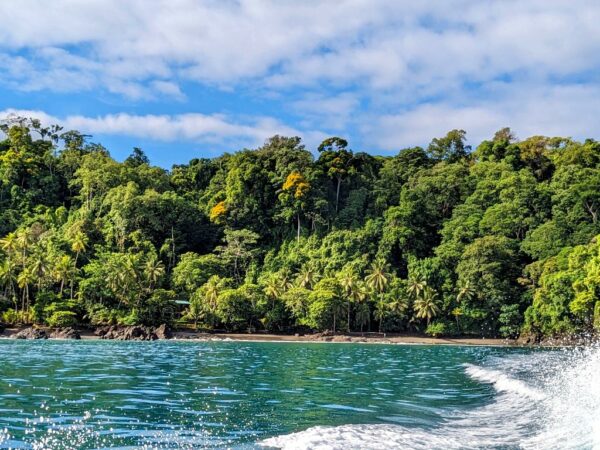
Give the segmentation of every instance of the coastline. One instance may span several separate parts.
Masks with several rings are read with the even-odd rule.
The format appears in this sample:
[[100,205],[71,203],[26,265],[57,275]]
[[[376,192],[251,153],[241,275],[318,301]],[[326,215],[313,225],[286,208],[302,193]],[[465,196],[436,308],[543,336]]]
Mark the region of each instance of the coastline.
[[[298,343],[345,343],[419,345],[445,345],[518,347],[526,346],[513,339],[477,338],[473,337],[437,338],[416,335],[384,334],[375,333],[329,334],[318,333],[314,334],[304,334],[238,333],[212,333],[189,331],[172,331],[167,339],[151,339],[152,340],[164,340],[188,342],[203,342],[226,341],[249,342]],[[113,339],[100,336],[96,330],[87,330],[77,330],[81,340],[150,340],[150,339]],[[7,328],[0,334],[0,338],[8,339],[28,328]],[[51,336],[52,329],[46,328],[38,328],[46,333],[51,340],[61,340],[65,338],[55,338]]]

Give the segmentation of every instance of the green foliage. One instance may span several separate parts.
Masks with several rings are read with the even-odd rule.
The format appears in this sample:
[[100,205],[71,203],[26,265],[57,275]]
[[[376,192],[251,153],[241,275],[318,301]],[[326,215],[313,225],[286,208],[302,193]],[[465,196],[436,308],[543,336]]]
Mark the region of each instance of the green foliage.
[[432,337],[441,337],[447,335],[448,331],[448,327],[446,323],[442,322],[434,322],[427,326],[427,327],[425,331],[426,334]]
[[[534,136],[519,142],[509,128],[502,129],[471,153],[464,130],[451,130],[446,136],[433,139],[427,149],[411,148],[386,157],[351,151],[346,140],[337,136],[323,140],[316,160],[297,137],[274,136],[258,149],[240,151],[211,159],[194,159],[169,171],[153,166],[139,147],[123,163],[114,160],[106,149],[78,132],[44,126],[32,119],[12,118],[1,122],[0,159],[0,311],[6,323],[73,324],[155,324],[188,321],[199,327],[216,329],[290,331],[296,328],[339,331],[424,331],[432,335],[464,334],[515,337],[521,330],[544,335],[598,331],[600,324],[600,249],[596,236],[600,235],[600,144],[592,139],[580,143],[567,138]],[[174,300],[190,301],[187,309]]]
[[46,318],[46,322],[48,326],[53,327],[71,327],[75,325],[77,321],[76,313],[72,311],[54,311],[50,316]]
[[502,324],[499,329],[501,336],[508,338],[514,338],[518,336],[523,318],[518,304],[511,305],[501,305],[501,312],[498,318],[499,323]]

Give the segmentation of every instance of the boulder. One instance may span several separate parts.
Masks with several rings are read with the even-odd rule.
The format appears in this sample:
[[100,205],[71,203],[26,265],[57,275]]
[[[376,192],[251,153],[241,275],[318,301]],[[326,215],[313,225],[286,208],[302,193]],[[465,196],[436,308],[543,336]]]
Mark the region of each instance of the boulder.
[[534,345],[539,343],[541,338],[537,335],[533,333],[523,333],[518,337],[517,342],[520,345]]
[[111,326],[109,327],[102,327],[97,329],[95,333],[102,339],[125,340],[140,340],[142,341],[155,340],[158,338],[150,327],[138,326],[126,326],[122,327],[116,326]]
[[65,328],[59,328],[52,331],[49,337],[53,339],[72,339],[77,340],[82,339],[78,331],[70,327]]
[[47,339],[48,337],[45,331],[37,328],[29,327],[31,328],[26,328],[11,336],[11,338],[16,339]]
[[154,335],[159,339],[171,339],[172,337],[172,333],[168,326],[166,324],[162,324],[154,330]]

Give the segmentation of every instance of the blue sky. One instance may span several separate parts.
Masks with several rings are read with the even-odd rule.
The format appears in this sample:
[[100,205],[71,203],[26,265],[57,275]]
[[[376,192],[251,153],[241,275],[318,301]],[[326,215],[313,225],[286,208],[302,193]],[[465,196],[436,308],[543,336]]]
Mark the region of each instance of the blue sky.
[[121,160],[136,146],[142,147],[154,163],[165,167],[201,156],[216,156],[225,151],[257,147],[273,134],[300,135],[312,151],[325,136],[345,136],[353,149],[392,155],[405,146],[422,145],[454,128],[464,128],[472,146],[508,125],[522,138],[536,134],[599,138],[600,102],[600,2],[583,0],[565,1],[540,0],[454,1],[344,0],[337,1],[217,0],[9,0],[0,2],[0,118],[12,114],[32,116],[92,135]]

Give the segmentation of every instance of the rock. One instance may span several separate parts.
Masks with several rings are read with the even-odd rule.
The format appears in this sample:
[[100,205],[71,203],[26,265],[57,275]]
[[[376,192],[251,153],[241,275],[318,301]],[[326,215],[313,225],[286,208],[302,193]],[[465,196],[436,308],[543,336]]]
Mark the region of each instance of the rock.
[[172,333],[168,326],[166,324],[162,324],[154,330],[154,335],[159,339],[171,339],[172,337]]
[[72,339],[77,340],[82,339],[78,331],[70,327],[60,328],[56,329],[51,333],[49,337],[53,339]]
[[15,334],[10,337],[16,339],[47,339],[48,337],[45,331],[31,327],[22,330]]
[[94,335],[101,337],[102,337],[108,332],[111,327],[107,326],[103,326],[101,327],[97,327],[94,331]]
[[540,342],[540,337],[537,335],[533,333],[526,333],[528,334],[522,333],[517,340],[518,345],[534,345]]
[[138,340],[143,341],[156,340],[157,337],[153,330],[149,327],[141,326],[126,326],[124,327],[114,326],[102,327],[97,329],[95,333],[102,339],[113,340]]

